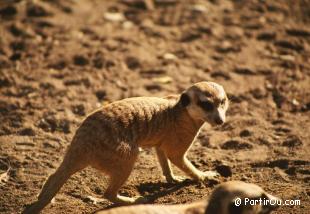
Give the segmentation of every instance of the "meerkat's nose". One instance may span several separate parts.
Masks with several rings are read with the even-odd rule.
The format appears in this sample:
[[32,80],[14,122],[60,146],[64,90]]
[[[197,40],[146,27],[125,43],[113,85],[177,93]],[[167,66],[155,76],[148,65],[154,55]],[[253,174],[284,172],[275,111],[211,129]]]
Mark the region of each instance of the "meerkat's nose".
[[220,117],[216,117],[215,119],[215,123],[219,125],[222,125],[225,121]]

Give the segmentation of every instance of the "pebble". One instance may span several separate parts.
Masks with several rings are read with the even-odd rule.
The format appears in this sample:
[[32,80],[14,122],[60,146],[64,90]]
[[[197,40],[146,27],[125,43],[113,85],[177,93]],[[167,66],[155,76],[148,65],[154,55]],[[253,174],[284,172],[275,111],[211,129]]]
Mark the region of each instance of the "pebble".
[[216,166],[215,170],[216,168],[216,170],[221,176],[226,177],[231,177],[233,173],[232,170],[232,168],[228,165],[223,164],[221,165]]
[[114,22],[120,22],[125,20],[125,16],[121,13],[111,12],[108,12],[104,13],[104,18],[109,21]]
[[282,145],[286,147],[294,147],[301,146],[303,143],[299,137],[295,135],[291,135],[293,136],[289,136],[286,140],[283,141]]

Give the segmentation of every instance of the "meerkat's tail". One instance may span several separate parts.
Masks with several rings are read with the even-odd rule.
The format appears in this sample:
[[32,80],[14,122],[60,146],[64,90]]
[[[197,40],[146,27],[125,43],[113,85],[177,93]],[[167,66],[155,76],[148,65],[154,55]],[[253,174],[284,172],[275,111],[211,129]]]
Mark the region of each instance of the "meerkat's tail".
[[72,158],[70,152],[68,151],[63,161],[59,167],[56,171],[56,172],[49,176],[42,188],[41,192],[38,197],[38,200],[27,207],[22,213],[25,214],[34,214],[38,213],[49,203],[64,184],[74,173],[84,168],[86,166],[82,166],[78,164],[78,158]]

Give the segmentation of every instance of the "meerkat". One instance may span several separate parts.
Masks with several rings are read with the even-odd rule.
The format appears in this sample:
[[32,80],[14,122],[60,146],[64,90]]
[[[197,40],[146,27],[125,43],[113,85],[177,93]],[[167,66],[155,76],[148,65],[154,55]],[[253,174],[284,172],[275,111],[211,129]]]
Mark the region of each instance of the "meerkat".
[[119,195],[118,191],[128,178],[133,168],[139,152],[139,147],[155,147],[164,176],[168,182],[177,182],[182,180],[175,176],[171,170],[170,163],[175,165],[193,179],[198,180],[210,179],[219,175],[213,171],[201,172],[187,159],[186,154],[202,125],[206,122],[212,125],[222,125],[225,121],[225,114],[228,107],[228,99],[223,87],[217,83],[204,81],[194,84],[180,95],[172,95],[164,98],[152,97],[136,97],[123,99],[106,105],[87,116],[76,132],[62,162],[56,172],[49,177],[43,186],[37,201],[25,209],[24,213],[37,213],[45,207],[53,198],[70,176],[88,166],[98,169],[109,176],[109,183],[103,197],[114,203],[123,204],[139,203],[145,201],[143,197],[132,198]]
[[[260,187],[256,185],[239,181],[231,181],[218,185],[209,197],[210,198],[188,204],[176,205],[140,205],[120,207],[102,211],[96,212],[96,214],[124,214],[122,213],[131,214],[266,214],[270,213],[278,207],[276,201],[280,200],[280,199],[266,192]],[[237,207],[234,200],[238,198],[241,199],[241,204]],[[250,204],[249,200],[253,201],[257,200],[256,205]],[[272,203],[263,203],[263,200],[272,200]],[[257,201],[261,199],[261,204]],[[248,199],[248,203],[244,201]]]

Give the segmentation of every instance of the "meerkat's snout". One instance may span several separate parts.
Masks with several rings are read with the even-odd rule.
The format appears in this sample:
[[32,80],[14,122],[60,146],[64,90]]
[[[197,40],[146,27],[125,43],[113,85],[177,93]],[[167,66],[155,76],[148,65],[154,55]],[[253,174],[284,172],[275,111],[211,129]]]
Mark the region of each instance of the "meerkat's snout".
[[226,113],[229,104],[227,96],[223,87],[217,83],[211,82],[201,82],[194,85],[190,88],[185,91],[181,96],[181,102],[187,109],[189,113],[192,118],[201,120],[209,123],[212,125],[222,125],[226,120]]

